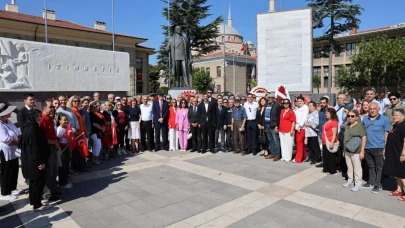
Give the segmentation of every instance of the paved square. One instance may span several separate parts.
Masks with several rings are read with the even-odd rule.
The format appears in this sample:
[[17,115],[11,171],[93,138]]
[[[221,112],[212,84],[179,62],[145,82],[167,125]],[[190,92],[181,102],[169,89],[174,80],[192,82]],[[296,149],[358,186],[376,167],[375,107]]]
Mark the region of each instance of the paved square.
[[[198,227],[326,227],[374,227],[405,228],[405,204],[388,195],[388,189],[379,194],[373,194],[368,190],[355,193],[341,186],[344,182],[339,175],[331,176],[320,173],[320,169],[311,166],[307,163],[299,164],[269,161],[257,156],[248,155],[244,157],[230,153],[202,154],[176,151],[172,152],[161,151],[157,153],[146,152],[137,156],[123,156],[115,158],[73,178],[74,188],[62,191],[61,201],[54,204],[52,208],[42,213],[34,212],[28,204],[27,195],[22,195],[16,201],[6,205],[8,211],[0,213],[0,227],[118,227],[177,227],[181,228]],[[20,174],[19,183],[22,188],[27,188]],[[390,186],[391,179],[385,179],[386,185]]]

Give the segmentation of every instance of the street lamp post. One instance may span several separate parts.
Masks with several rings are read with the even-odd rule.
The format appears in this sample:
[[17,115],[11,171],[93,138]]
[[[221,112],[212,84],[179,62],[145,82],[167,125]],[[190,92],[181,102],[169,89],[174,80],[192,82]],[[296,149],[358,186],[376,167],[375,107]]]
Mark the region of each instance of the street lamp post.
[[[235,59],[236,53],[234,53],[233,58],[233,94],[236,94],[236,68]],[[238,56],[241,54],[237,53]]]
[[[224,45],[223,52],[223,60],[224,76],[224,91],[226,91],[226,48],[225,44],[226,46],[225,39],[225,20],[223,23],[223,47]],[[224,7],[224,13],[223,18],[225,18],[226,7],[226,3],[225,0],[223,1]]]
[[44,0],[45,13],[44,17],[45,15],[45,40],[47,44],[48,42],[48,33],[47,18],[47,0]]

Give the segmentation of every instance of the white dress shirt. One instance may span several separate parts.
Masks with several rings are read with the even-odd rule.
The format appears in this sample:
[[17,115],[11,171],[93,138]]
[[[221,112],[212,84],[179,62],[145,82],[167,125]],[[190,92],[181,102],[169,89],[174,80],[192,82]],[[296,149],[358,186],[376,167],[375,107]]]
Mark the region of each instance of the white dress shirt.
[[152,113],[152,104],[147,104],[146,107],[143,103],[140,107],[141,111],[141,120],[144,121],[151,121],[153,116]]
[[250,120],[254,120],[256,119],[256,115],[258,107],[259,107],[258,103],[253,101],[252,103],[248,102],[247,102],[243,105],[245,109],[247,115],[247,119]]
[[304,125],[307,120],[309,112],[309,109],[307,105],[305,103],[302,107],[298,107],[294,110],[296,117],[296,122],[295,129],[297,130],[304,129],[305,127]]
[[4,156],[6,161],[9,161],[14,159],[18,157],[15,154],[16,148],[17,150],[18,145],[14,145],[10,143],[14,140],[18,140],[18,136],[22,134],[21,133],[20,130],[16,128],[16,126],[9,120],[8,119],[7,123],[0,122],[0,151],[3,151]]

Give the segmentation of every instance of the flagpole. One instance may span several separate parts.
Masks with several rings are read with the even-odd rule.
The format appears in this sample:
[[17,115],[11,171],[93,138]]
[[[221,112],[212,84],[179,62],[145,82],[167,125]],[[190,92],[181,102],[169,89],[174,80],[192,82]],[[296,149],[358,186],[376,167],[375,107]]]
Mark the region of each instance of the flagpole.
[[227,91],[226,88],[226,48],[225,44],[226,46],[225,39],[225,21],[226,5],[226,1],[224,0],[223,3],[224,3],[224,7],[223,22],[223,47],[224,45],[223,50],[223,60],[224,76],[224,92]]
[[47,44],[48,42],[48,33],[47,18],[47,0],[44,0],[45,14],[45,40]]
[[[171,34],[170,27],[170,0],[168,0],[168,15],[167,19],[168,23],[168,39],[170,39],[170,32]],[[169,80],[168,81],[168,88],[171,89],[171,77],[170,75],[171,71],[170,66],[171,68],[171,60],[170,56],[171,56],[169,53],[168,69]]]
[[[113,51],[115,51],[115,39],[114,24],[114,0],[112,0],[112,39]],[[115,73],[115,68],[114,71]],[[115,62],[114,63],[115,65]]]

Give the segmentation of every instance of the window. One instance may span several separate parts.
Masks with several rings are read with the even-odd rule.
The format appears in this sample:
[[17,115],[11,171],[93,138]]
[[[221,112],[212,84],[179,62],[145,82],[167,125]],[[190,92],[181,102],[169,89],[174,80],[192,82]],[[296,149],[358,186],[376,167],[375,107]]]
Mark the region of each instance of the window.
[[217,66],[216,68],[217,72],[217,77],[221,77],[221,66]]
[[137,71],[138,69],[142,70],[142,59],[141,58],[137,58],[136,61],[136,67]]
[[344,46],[342,43],[340,46],[339,44],[339,48],[335,51],[335,57],[339,57],[343,56],[344,52]]
[[329,71],[328,67],[324,67],[324,88],[328,88],[329,76]]
[[344,65],[335,65],[334,68],[334,77],[335,79],[338,75],[338,71],[339,69],[344,67]]
[[321,67],[314,67],[313,70],[313,78],[315,76],[319,76],[320,78],[321,74]]
[[209,73],[207,74],[211,76],[210,71],[210,67],[206,67],[205,70],[206,73]]
[[346,55],[349,56],[353,56],[351,55],[355,54],[356,50],[356,43],[347,43],[346,46]]
[[136,82],[136,94],[143,94],[143,82]]
[[218,94],[221,93],[221,85],[217,85],[216,87],[217,89],[216,90],[218,91],[216,91]]

